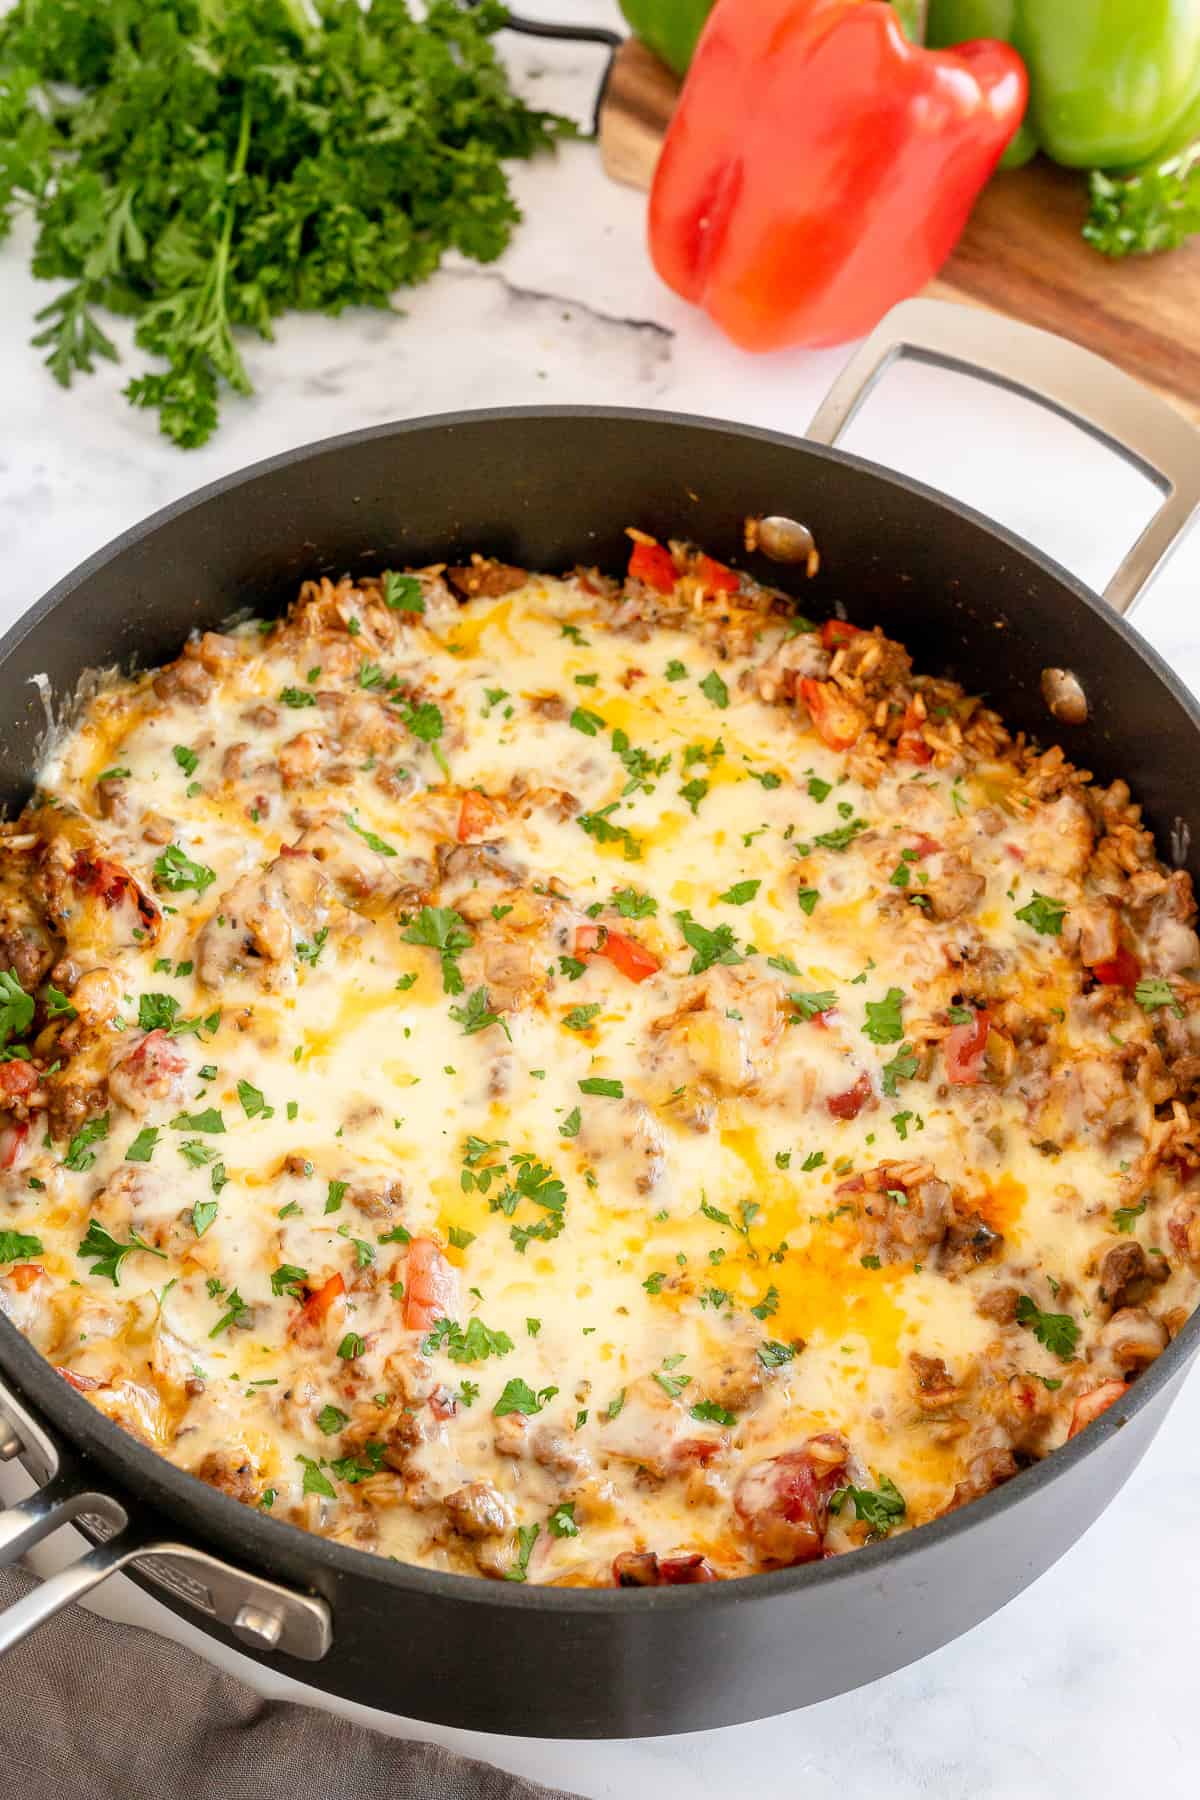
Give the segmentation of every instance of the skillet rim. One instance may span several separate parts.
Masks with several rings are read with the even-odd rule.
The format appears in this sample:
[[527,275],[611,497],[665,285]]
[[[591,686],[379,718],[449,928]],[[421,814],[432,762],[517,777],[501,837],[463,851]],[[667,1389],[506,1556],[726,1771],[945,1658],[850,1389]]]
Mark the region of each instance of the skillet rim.
[[[1077,1436],[990,1493],[932,1521],[841,1556],[751,1576],[681,1587],[590,1589],[501,1582],[398,1562],[335,1541],[248,1507],[184,1471],[100,1413],[64,1381],[45,1387],[53,1402],[43,1402],[42,1385],[54,1365],[0,1312],[0,1368],[14,1373],[23,1395],[67,1436],[69,1445],[144,1480],[126,1483],[134,1494],[158,1487],[205,1518],[215,1552],[259,1560],[281,1581],[276,1546],[291,1565],[310,1563],[309,1589],[322,1591],[314,1575],[378,1580],[390,1590],[505,1610],[546,1610],[555,1616],[716,1609],[803,1591],[812,1585],[864,1577],[938,1546],[986,1519],[996,1519],[1041,1491],[1113,1439],[1126,1423],[1185,1371],[1200,1347],[1200,1304],[1171,1343],[1130,1386],[1128,1400],[1109,1409]],[[853,468],[905,495],[918,496],[955,515],[1067,591],[1121,640],[1179,704],[1200,736],[1200,703],[1142,635],[1056,560],[994,520],[923,482],[858,455],[773,429],[671,410],[568,404],[460,410],[383,423],[292,447],[208,482],[135,523],[72,569],[16,620],[0,640],[0,678],[10,655],[93,575],[186,513],[281,470],[374,441],[494,423],[598,420],[703,432],[764,443],[822,461]]]

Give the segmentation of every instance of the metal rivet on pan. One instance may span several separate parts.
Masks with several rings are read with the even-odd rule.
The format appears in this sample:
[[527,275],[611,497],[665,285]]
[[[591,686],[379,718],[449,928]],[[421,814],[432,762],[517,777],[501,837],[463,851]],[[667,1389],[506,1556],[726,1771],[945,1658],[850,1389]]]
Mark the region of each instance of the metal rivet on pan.
[[748,516],[744,523],[744,541],[748,554],[760,551],[773,561],[795,564],[804,563],[808,578],[815,576],[819,567],[819,554],[811,530],[801,523],[786,516],[773,515],[765,517]]
[[1049,710],[1058,722],[1073,725],[1083,724],[1088,718],[1088,702],[1081,684],[1071,671],[1058,668],[1047,668],[1042,671],[1041,682],[1042,695]]
[[232,1623],[233,1633],[244,1642],[257,1649],[274,1650],[278,1644],[282,1633],[282,1621],[278,1613],[256,1604],[246,1603],[241,1606]]

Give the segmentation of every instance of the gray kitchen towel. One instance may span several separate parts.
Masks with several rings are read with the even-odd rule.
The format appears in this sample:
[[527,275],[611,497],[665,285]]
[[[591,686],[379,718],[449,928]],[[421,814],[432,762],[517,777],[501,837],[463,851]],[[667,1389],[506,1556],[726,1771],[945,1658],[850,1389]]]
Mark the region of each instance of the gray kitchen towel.
[[[2,1788],[24,1800],[396,1800],[579,1800],[432,1745],[392,1738],[313,1708],[265,1698],[180,1646],[143,1629],[117,1624],[72,1605],[23,1642],[0,1665],[0,1764],[10,1772]],[[0,1609],[20,1598],[36,1583],[24,1570],[0,1569]]]

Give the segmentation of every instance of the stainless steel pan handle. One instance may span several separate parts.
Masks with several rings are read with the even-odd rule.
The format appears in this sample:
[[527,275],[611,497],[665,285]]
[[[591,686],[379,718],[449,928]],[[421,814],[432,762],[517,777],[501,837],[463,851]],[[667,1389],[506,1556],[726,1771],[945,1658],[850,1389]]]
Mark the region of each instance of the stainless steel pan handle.
[[260,1652],[278,1650],[310,1662],[324,1657],[332,1642],[331,1615],[326,1602],[243,1571],[195,1547],[159,1538],[156,1526],[129,1499],[118,1500],[92,1488],[82,1462],[56,1441],[0,1380],[0,1462],[18,1458],[39,1486],[31,1496],[0,1513],[0,1565],[6,1564],[65,1524],[73,1521],[99,1542],[81,1557],[0,1614],[0,1656],[53,1615],[116,1572],[130,1565],[208,1619],[222,1623],[247,1647]]
[[1092,352],[1048,332],[992,312],[942,301],[915,298],[892,308],[844,369],[815,414],[807,434],[811,440],[832,447],[892,363],[905,357],[980,378],[1036,402],[1074,423],[1139,469],[1164,494],[1164,500],[1105,588],[1104,599],[1123,616],[1140,600],[1200,512],[1200,434],[1163,399]]

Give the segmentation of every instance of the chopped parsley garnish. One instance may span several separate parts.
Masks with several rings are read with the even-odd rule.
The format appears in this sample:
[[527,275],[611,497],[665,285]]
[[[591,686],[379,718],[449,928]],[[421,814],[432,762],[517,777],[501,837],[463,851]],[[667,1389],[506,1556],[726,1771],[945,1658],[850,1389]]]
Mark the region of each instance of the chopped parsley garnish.
[[580,1090],[583,1094],[620,1099],[624,1098],[623,1080],[598,1077],[588,1077],[580,1080],[578,1084]]
[[600,844],[622,843],[625,859],[631,861],[640,860],[642,853],[642,844],[627,828],[611,824],[611,816],[620,802],[615,801],[595,812],[578,814],[577,822],[584,832]]
[[217,1216],[219,1208],[217,1201],[198,1201],[192,1208],[192,1222],[194,1231],[197,1237],[201,1237],[211,1227]]
[[1134,997],[1138,1005],[1148,1013],[1167,1006],[1178,1019],[1184,1017],[1184,1010],[1169,982],[1162,978],[1149,977],[1138,980],[1134,988]]
[[666,1359],[663,1369],[654,1371],[653,1378],[670,1398],[677,1398],[691,1382],[691,1376],[687,1374],[676,1375],[670,1371],[670,1365],[682,1359],[676,1357]]
[[513,1348],[513,1342],[506,1332],[489,1329],[478,1317],[471,1318],[465,1330],[455,1322],[443,1317],[437,1320],[431,1332],[421,1341],[421,1354],[428,1356],[442,1349],[450,1360],[460,1363],[473,1363],[508,1354]]
[[706,1400],[693,1405],[689,1410],[691,1418],[699,1422],[709,1422],[725,1427],[733,1427],[737,1421],[737,1414],[710,1400]]
[[778,1289],[772,1284],[768,1289],[761,1302],[750,1309],[753,1316],[763,1322],[778,1311],[779,1295]]
[[0,973],[0,1045],[5,1044],[14,1036],[20,1036],[28,1030],[35,1014],[35,1001],[21,986],[14,967],[5,973]]
[[476,1239],[476,1234],[456,1225],[451,1225],[447,1231],[448,1240],[451,1246],[464,1251]]
[[806,1156],[801,1166],[803,1172],[812,1172],[824,1165],[825,1161],[825,1153],[819,1150],[810,1153]]
[[736,883],[718,896],[719,902],[740,906],[754,900],[761,886],[761,879],[748,879]]
[[604,727],[605,721],[599,714],[581,707],[576,707],[571,714],[568,722],[571,727],[585,735],[595,737]]
[[1063,921],[1067,911],[1066,904],[1046,896],[1035,890],[1032,899],[1023,907],[1015,911],[1015,918],[1030,925],[1040,935],[1061,936]]
[[527,1578],[529,1560],[540,1533],[540,1527],[536,1523],[529,1526],[519,1526],[517,1531],[518,1545],[517,1561],[504,1573],[504,1579],[523,1583]]
[[757,1353],[760,1363],[767,1369],[781,1366],[793,1360],[796,1352],[793,1346],[774,1340],[766,1339],[758,1347]]
[[52,985],[47,985],[44,992],[47,1015],[50,1019],[61,1018],[72,1020],[79,1015],[64,992]]
[[155,992],[140,995],[138,1009],[138,1025],[141,1030],[148,1032],[158,1029],[170,1029],[178,1015],[180,1002],[168,994]]
[[727,709],[729,702],[728,688],[717,670],[711,670],[699,684],[701,692],[720,710]]
[[131,1231],[131,1241],[123,1245],[93,1218],[89,1223],[87,1234],[78,1247],[77,1255],[92,1261],[91,1274],[95,1277],[108,1277],[115,1287],[119,1286],[120,1270],[125,1259],[136,1250],[143,1250],[161,1259],[166,1259],[166,1252],[147,1244],[135,1231]]
[[246,1117],[253,1118],[261,1115],[265,1118],[274,1117],[274,1108],[268,1105],[262,1092],[244,1079],[239,1079],[237,1083],[237,1093]]
[[365,1352],[365,1339],[356,1332],[350,1331],[345,1334],[338,1345],[337,1352],[338,1357],[343,1360],[355,1360]]
[[298,959],[311,967],[315,966],[329,934],[329,926],[318,928],[311,943],[301,941],[296,943],[296,954]]
[[696,922],[689,911],[680,911],[674,914],[685,940],[694,953],[689,972],[697,975],[715,964],[735,965],[744,962],[745,956],[736,949],[732,926],[725,924],[709,929]]
[[109,1133],[110,1115],[106,1113],[85,1123],[69,1142],[68,1151],[62,1167],[74,1172],[84,1172],[92,1167],[97,1159],[90,1146],[107,1138]]
[[677,682],[687,678],[688,671],[685,665],[679,659],[671,659],[666,666],[665,676],[668,681]]
[[308,687],[302,688],[295,686],[284,686],[277,697],[281,703],[293,709],[299,709],[317,706],[317,699],[315,693]]
[[336,1491],[317,1461],[303,1454],[298,1454],[297,1458],[304,1467],[302,1490],[305,1495],[315,1495],[331,1499],[336,1499]]
[[640,892],[631,886],[615,890],[611,897],[610,905],[620,916],[635,920],[655,916],[658,910],[657,900],[651,896]]
[[765,790],[774,790],[781,786],[782,778],[779,774],[772,771],[761,772],[748,767],[746,772],[751,778],[758,781]]
[[125,1152],[125,1161],[148,1163],[152,1158],[159,1136],[159,1127],[145,1126],[137,1134]]
[[448,1010],[450,1018],[461,1026],[465,1035],[473,1035],[498,1024],[507,1038],[511,1039],[511,1034],[507,1023],[502,1014],[491,1010],[487,989],[482,986],[472,991],[463,1005],[451,1005]]
[[904,1042],[892,1060],[882,1067],[882,1089],[885,1096],[892,1098],[897,1097],[899,1081],[912,1079],[916,1074],[920,1065],[920,1059],[909,1042]]
[[385,570],[381,579],[384,602],[389,609],[416,614],[424,614],[425,608],[420,581],[415,577]]
[[346,824],[378,854],[391,858],[397,854],[395,848],[374,832],[360,825],[353,813],[344,813],[343,817]]
[[822,990],[815,992],[789,992],[787,998],[802,1019],[809,1020],[833,1009],[837,1004],[837,994],[832,990]]
[[547,1399],[553,1396],[557,1389],[545,1389],[536,1394],[523,1379],[516,1377],[509,1380],[492,1410],[493,1416],[500,1417],[516,1413],[532,1417],[541,1411]]
[[1042,1312],[1029,1295],[1020,1295],[1016,1307],[1016,1318],[1019,1323],[1029,1326],[1037,1340],[1047,1349],[1064,1361],[1069,1361],[1074,1357],[1081,1331],[1080,1327],[1069,1314]]
[[618,728],[613,731],[611,740],[614,753],[618,756],[626,772],[628,779],[622,791],[622,799],[640,790],[649,794],[654,792],[654,780],[665,772],[671,761],[670,751],[656,759],[646,751],[631,744],[627,734],[622,729]]
[[472,936],[460,914],[454,909],[425,906],[402,934],[404,941],[436,949],[440,953],[444,993],[461,995],[465,984],[455,959],[473,943]]
[[820,896],[818,889],[810,887],[801,887],[797,893],[797,900],[801,909],[806,915],[811,916]]
[[326,1404],[317,1415],[317,1425],[324,1435],[332,1435],[343,1430],[349,1422],[349,1415],[331,1404]]
[[346,1181],[330,1179],[328,1183],[324,1212],[327,1216],[340,1210],[344,1196],[349,1185]]
[[574,1516],[576,1502],[564,1502],[556,1506],[548,1517],[548,1527],[552,1535],[559,1538],[575,1537],[579,1535],[580,1528]]
[[854,840],[866,827],[866,821],[860,818],[852,818],[843,826],[826,833],[816,835],[812,840],[815,845],[841,853],[845,851]]
[[1121,1234],[1133,1234],[1136,1220],[1146,1212],[1148,1202],[1144,1196],[1136,1205],[1117,1208],[1112,1215],[1114,1228]]
[[105,782],[131,778],[131,769],[124,766],[115,766],[102,772],[97,778],[97,784]]
[[587,1029],[602,1010],[602,1004],[597,1002],[576,1007],[564,1014],[562,1023],[569,1029],[576,1031],[583,1031]]
[[44,1245],[38,1237],[8,1229],[0,1230],[0,1263],[22,1261],[44,1253]]
[[654,1271],[643,1281],[642,1286],[648,1294],[658,1295],[661,1291],[667,1276],[665,1271]]
[[839,1514],[847,1503],[853,1505],[855,1517],[870,1527],[872,1537],[886,1536],[890,1530],[906,1513],[906,1502],[900,1491],[887,1476],[880,1475],[878,1490],[863,1489],[850,1485],[837,1490],[830,1498],[830,1510]]
[[217,879],[214,870],[187,857],[181,848],[173,844],[167,846],[155,861],[153,871],[156,884],[172,892],[181,892],[191,887],[200,895]]
[[449,777],[449,767],[439,741],[443,733],[444,723],[442,712],[437,705],[431,702],[416,704],[399,697],[394,703],[397,711],[410,734],[419,741],[426,743],[443,774]]
[[249,1305],[244,1301],[235,1286],[225,1297],[227,1301],[227,1310],[208,1334],[210,1338],[214,1338],[230,1326],[240,1322],[245,1315],[251,1311]]
[[866,1003],[866,1021],[862,1028],[863,1034],[876,1044],[885,1045],[900,1041],[903,1035],[902,1012],[904,997],[903,990],[894,987],[889,989],[883,1001]]
[[172,754],[176,763],[187,776],[193,775],[199,763],[199,758],[198,754],[186,746],[177,745],[173,747]]
[[559,1125],[559,1134],[568,1139],[577,1136],[581,1128],[581,1110],[577,1104]]
[[697,776],[679,788],[679,794],[687,803],[693,815],[697,815],[700,803],[707,795],[710,789],[710,785],[708,781]]
[[304,1285],[308,1277],[308,1270],[294,1265],[284,1264],[274,1270],[270,1276],[270,1284],[272,1292],[277,1298],[286,1294],[301,1301],[305,1296]]
[[832,790],[832,784],[816,776],[811,776],[807,782],[807,792],[812,799],[819,803],[824,801]]
[[225,1126],[222,1114],[219,1109],[210,1107],[197,1113],[180,1113],[170,1120],[170,1127],[176,1130],[195,1131],[213,1134],[225,1133]]

